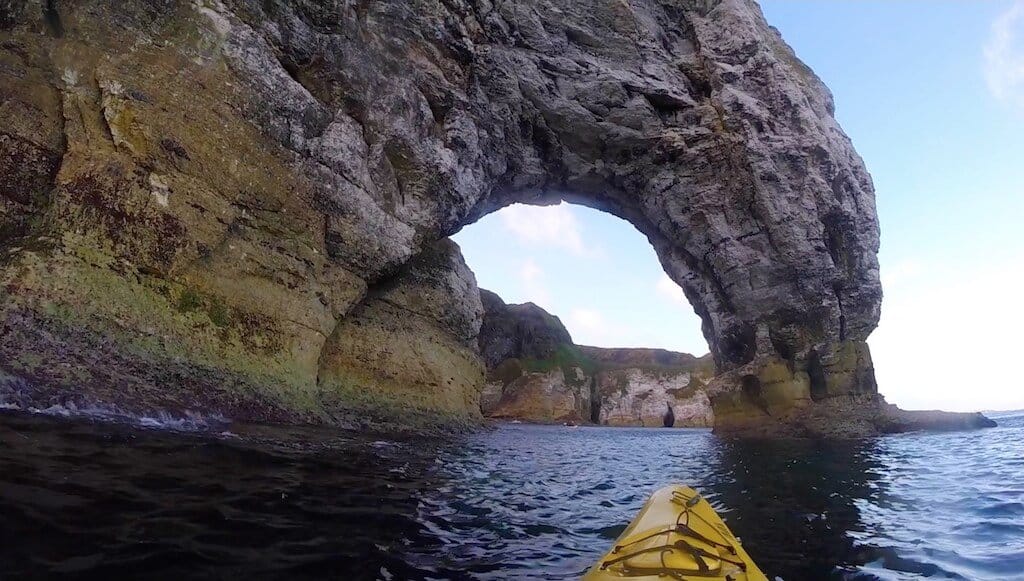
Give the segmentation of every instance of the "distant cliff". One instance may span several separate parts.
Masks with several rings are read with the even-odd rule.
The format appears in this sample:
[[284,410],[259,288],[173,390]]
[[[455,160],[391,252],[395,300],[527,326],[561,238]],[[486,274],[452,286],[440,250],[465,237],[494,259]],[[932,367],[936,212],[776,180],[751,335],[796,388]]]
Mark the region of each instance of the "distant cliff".
[[540,422],[566,422],[626,426],[662,426],[670,408],[676,426],[711,427],[713,415],[705,387],[714,374],[714,362],[709,355],[700,358],[664,350],[632,348],[612,349],[575,345],[559,318],[531,303],[507,305],[493,292],[480,290],[485,312],[478,345],[488,368],[488,379],[481,397],[481,411],[487,417]]

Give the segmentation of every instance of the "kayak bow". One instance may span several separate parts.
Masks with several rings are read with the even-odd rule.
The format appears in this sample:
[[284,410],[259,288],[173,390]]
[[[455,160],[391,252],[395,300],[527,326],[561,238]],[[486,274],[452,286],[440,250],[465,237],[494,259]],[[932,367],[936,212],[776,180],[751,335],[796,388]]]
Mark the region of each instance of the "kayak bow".
[[625,578],[634,579],[662,580],[666,578],[733,581],[767,581],[767,577],[759,569],[709,503],[692,488],[679,485],[671,485],[656,491],[617,540],[611,550],[600,558],[584,577],[584,581],[600,581]]

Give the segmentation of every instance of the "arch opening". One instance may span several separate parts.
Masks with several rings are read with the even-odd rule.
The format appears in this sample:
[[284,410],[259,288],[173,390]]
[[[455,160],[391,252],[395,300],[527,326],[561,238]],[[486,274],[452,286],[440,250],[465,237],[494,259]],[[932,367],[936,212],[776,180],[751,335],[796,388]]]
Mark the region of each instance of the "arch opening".
[[571,202],[542,205],[513,204],[488,214],[453,236],[481,288],[484,316],[478,343],[488,373],[480,410],[489,417],[515,420],[662,427],[668,410],[675,426],[704,427],[713,424],[713,412],[705,389],[716,370],[700,320],[680,287],[667,276],[649,240],[631,223],[608,212]]
[[480,287],[494,292],[509,303],[533,303],[560,318],[577,343],[602,347],[642,347],[704,355],[710,350],[701,330],[701,321],[680,287],[669,278],[647,238],[626,220],[610,213],[577,203],[560,202],[548,205],[511,204],[487,215],[464,228],[452,238],[459,246]]

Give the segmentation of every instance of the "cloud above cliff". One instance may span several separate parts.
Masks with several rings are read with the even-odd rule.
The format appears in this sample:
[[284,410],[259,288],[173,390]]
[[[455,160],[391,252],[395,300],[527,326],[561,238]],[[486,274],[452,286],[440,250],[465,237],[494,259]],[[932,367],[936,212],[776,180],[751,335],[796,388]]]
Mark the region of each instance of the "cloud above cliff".
[[610,321],[600,310],[585,307],[572,309],[564,322],[576,344],[624,346],[649,345],[645,340],[643,330],[632,327],[620,321]]
[[577,256],[586,256],[595,254],[593,248],[584,243],[581,226],[570,205],[562,203],[555,206],[535,206],[515,204],[500,211],[503,227],[519,241],[530,245],[567,250]]
[[984,74],[989,89],[996,98],[1015,107],[1024,113],[1024,0],[1018,0],[1009,9],[1002,13],[992,22],[990,35],[983,51],[984,57]]
[[527,258],[521,265],[519,269],[519,277],[522,289],[522,293],[526,300],[545,308],[551,308],[552,301],[550,292],[548,290],[543,269],[539,266],[533,258]]
[[608,324],[600,312],[590,309],[576,308],[571,310],[568,318],[570,327],[575,330],[584,332],[590,336],[596,335],[601,336],[607,335],[609,330]]

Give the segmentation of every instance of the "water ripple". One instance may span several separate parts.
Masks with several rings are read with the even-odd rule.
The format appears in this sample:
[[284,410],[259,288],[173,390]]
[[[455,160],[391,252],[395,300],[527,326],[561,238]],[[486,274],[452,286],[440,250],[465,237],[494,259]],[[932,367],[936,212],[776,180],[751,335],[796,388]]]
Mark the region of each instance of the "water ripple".
[[721,513],[771,579],[1024,579],[1024,462],[1020,450],[1024,417],[1001,418],[999,429],[949,434],[913,434],[853,442],[774,441],[748,442],[722,440],[703,430],[574,428],[515,425],[448,439],[383,439],[322,429],[220,425],[195,433],[142,429],[117,423],[59,419],[43,414],[0,413],[0,560],[3,578],[48,577],[148,578],[571,579],[579,576],[624,528],[652,490],[672,481],[697,486]]

